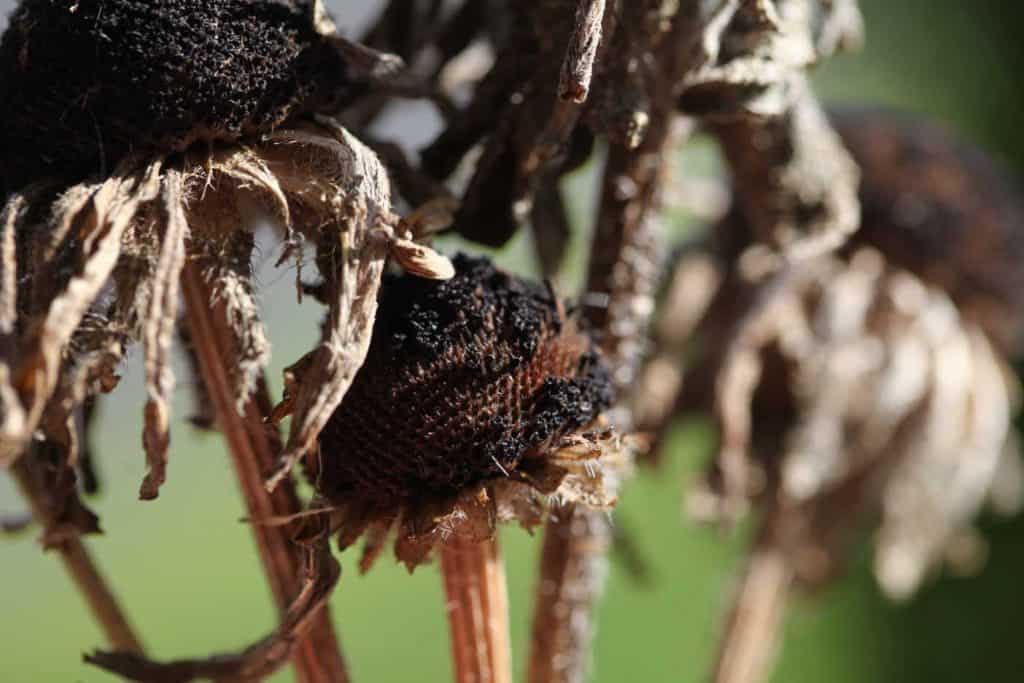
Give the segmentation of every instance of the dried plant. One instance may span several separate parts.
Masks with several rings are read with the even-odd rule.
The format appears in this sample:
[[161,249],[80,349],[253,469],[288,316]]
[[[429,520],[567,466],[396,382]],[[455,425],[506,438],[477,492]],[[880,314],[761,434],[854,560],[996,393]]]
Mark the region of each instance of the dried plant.
[[611,402],[611,382],[590,340],[544,288],[510,277],[484,260],[457,257],[455,278],[436,285],[409,277],[385,279],[370,353],[348,395],[321,434],[318,455],[311,457],[310,468],[317,492],[335,505],[342,549],[362,535],[366,538],[360,569],[367,570],[382,550],[392,528],[397,529],[395,555],[412,571],[438,545],[448,601],[456,679],[460,681],[510,681],[507,612],[503,572],[494,534],[497,521],[516,521],[528,530],[541,522],[547,506],[575,504],[606,511],[615,501],[602,482],[623,467],[624,455],[619,439],[602,424],[600,414]]
[[[722,646],[715,680],[748,683],[765,674],[789,589],[820,584],[841,566],[856,519],[880,517],[876,570],[885,590],[904,597],[943,559],[967,560],[965,528],[997,479],[1012,482],[1004,447],[1016,388],[1004,366],[1018,339],[1019,204],[987,161],[932,132],[876,114],[828,118],[808,85],[808,68],[861,40],[862,23],[855,0],[459,0],[389,0],[359,43],[341,38],[319,0],[21,1],[0,46],[0,438],[0,463],[12,469],[44,530],[44,544],[59,551],[116,651],[89,654],[88,661],[139,681],[260,680],[291,660],[301,681],[344,681],[349,676],[325,606],[341,569],[328,546],[334,536],[343,550],[364,539],[360,569],[367,570],[395,535],[395,555],[412,570],[438,549],[457,680],[462,683],[510,680],[507,595],[494,529],[500,520],[545,527],[528,664],[530,683],[584,681],[611,537],[610,514],[642,431],[657,449],[669,419],[694,409],[716,418],[722,443],[698,501],[704,514],[729,521],[754,504],[762,511],[761,526]],[[115,389],[126,348],[143,342],[147,396],[142,434],[148,469],[139,497],[154,500],[168,474],[172,342],[180,337],[196,377],[198,420],[223,432],[281,622],[270,635],[239,652],[158,664],[148,658],[80,539],[100,527],[79,492],[93,488],[87,430],[96,401]],[[283,263],[295,263],[297,291],[326,305],[318,345],[285,370],[283,396],[275,406],[264,379],[270,349],[255,301],[252,223],[262,217],[277,227]],[[733,177],[733,209],[674,262],[666,304],[655,310],[664,249],[661,212],[679,182],[671,153],[700,127],[718,139]],[[585,163],[603,159],[603,177],[580,308],[568,311],[555,291],[572,235],[558,182]],[[494,248],[504,244],[528,227],[546,289],[468,255],[450,260],[427,245],[442,230]],[[390,105],[412,97],[433,103],[444,127],[418,154],[368,132]],[[308,502],[297,494],[291,469],[300,462],[315,492]]]
[[[982,543],[970,529],[971,518],[993,496],[1004,509],[1016,505],[1006,492],[1020,491],[1020,468],[1009,425],[1018,388],[1006,360],[1020,329],[1019,306],[1022,202],[990,161],[930,126],[869,110],[838,115],[839,129],[864,173],[860,193],[864,225],[839,255],[811,259],[776,276],[767,271],[739,198],[734,211],[713,231],[706,248],[694,248],[679,264],[673,285],[704,287],[705,312],[681,320],[700,349],[692,363],[710,369],[682,375],[676,383],[677,409],[703,407],[716,415],[721,442],[705,486],[690,499],[694,514],[727,521],[752,502],[761,510],[760,526],[725,630],[715,681],[763,680],[790,588],[818,586],[841,570],[851,541],[863,524],[876,518],[875,573],[886,594],[904,600],[943,562],[962,572],[976,568]],[[657,429],[666,415],[641,407]],[[708,343],[723,336],[732,340],[724,349]],[[680,341],[669,331],[670,347]]]
[[[392,211],[387,173],[374,155],[332,119],[312,115],[339,107],[359,83],[365,88],[391,60],[336,37],[317,3],[178,2],[161,5],[25,2],[19,7],[3,40],[5,144],[2,173],[7,198],[3,224],[2,459],[5,464],[38,457],[26,451],[36,431],[58,454],[49,465],[59,483],[47,533],[96,532],[95,518],[81,504],[74,484],[80,437],[75,419],[87,399],[117,386],[117,366],[129,342],[144,341],[147,399],[143,437],[149,468],[139,497],[154,499],[166,476],[171,375],[168,358],[182,288],[191,305],[184,313],[192,340],[211,372],[204,375],[210,394],[219,397],[217,421],[223,430],[265,417],[248,406],[268,402],[257,393],[269,349],[255,306],[251,276],[253,240],[245,212],[250,204],[263,210],[281,227],[286,258],[301,259],[303,242],[313,244],[322,281],[318,288],[328,307],[320,345],[301,362],[319,376],[289,398],[293,426],[282,453],[266,430],[250,425],[248,439],[229,440],[240,474],[281,464],[270,484],[281,483],[289,465],[309,448],[351,382],[369,344],[379,281],[388,252],[423,276],[450,277],[450,263],[409,239],[408,227]],[[278,636],[252,648],[230,666],[218,659],[215,676],[250,676],[283,663],[299,631],[315,620],[322,631],[331,627],[320,609],[338,571],[318,541],[302,569],[283,559],[280,540],[273,553],[265,538],[261,546],[268,573],[278,583],[283,623]],[[287,491],[274,501],[258,482],[242,479],[249,508],[298,513],[298,499]],[[305,681],[345,678],[339,652],[332,662],[296,659]],[[214,47],[232,50],[250,70],[224,72]],[[84,92],[94,99],[75,107],[66,99]],[[188,41],[211,40],[205,50],[193,50]],[[226,331],[230,348],[209,336]],[[253,448],[273,461],[252,462]],[[206,28],[223,25],[224,35],[210,36]],[[113,665],[118,660],[98,656],[94,661]]]

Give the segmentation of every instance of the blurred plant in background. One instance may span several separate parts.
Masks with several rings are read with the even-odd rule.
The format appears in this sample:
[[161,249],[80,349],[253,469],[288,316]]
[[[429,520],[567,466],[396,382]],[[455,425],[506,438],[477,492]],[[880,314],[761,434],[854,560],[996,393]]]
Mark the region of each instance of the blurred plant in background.
[[[125,384],[136,384],[106,405],[96,436],[106,488],[96,503],[108,535],[94,543],[101,560],[162,658],[238,648],[269,629],[274,622],[245,526],[230,522],[241,514],[219,440],[196,436],[180,421],[171,426],[181,464],[164,489],[159,507],[139,506],[130,493],[141,476],[136,427],[125,429],[120,416],[140,401],[139,374],[129,372]],[[848,576],[812,604],[797,607],[789,625],[775,681],[924,681],[999,680],[1018,671],[1011,594],[1024,563],[1018,540],[1024,528],[1020,520],[985,524],[991,545],[988,568],[971,580],[945,579],[902,608],[880,600],[863,554]],[[706,426],[689,422],[668,434],[665,471],[656,477],[642,474],[627,486],[616,520],[649,568],[646,582],[638,583],[625,568],[614,566],[598,629],[594,680],[700,680],[710,664],[742,538],[723,544],[713,532],[686,527],[679,513],[676,473],[694,478],[712,447]],[[885,103],[928,114],[953,125],[1017,168],[1024,166],[1024,136],[1014,115],[1015,74],[1021,55],[1001,3],[877,2],[863,2],[868,30],[867,52],[839,59],[815,75],[819,90],[838,100]],[[331,604],[357,680],[445,680],[449,665],[437,580],[427,570],[407,579],[393,566],[365,577],[345,576]],[[85,645],[100,641],[83,612],[74,611],[67,581],[27,536],[4,544],[5,585],[0,591],[5,617],[0,630],[7,654],[2,668],[11,680],[104,680],[100,673],[82,668],[70,643]],[[317,309],[308,305],[296,308],[282,282],[294,275],[269,268],[270,247],[257,276],[269,286],[261,308],[276,349],[270,377],[279,377],[280,363],[310,347],[316,334]],[[533,589],[536,542],[512,535],[506,540],[517,651],[524,652],[527,597]],[[563,178],[564,194],[576,224],[589,224],[595,172],[591,163]],[[411,138],[432,125],[430,109],[422,107],[420,117],[385,116],[378,125],[383,137],[401,131]],[[716,165],[704,144],[685,151],[679,163],[688,171],[704,166],[714,178]],[[531,256],[521,240],[500,251],[497,258],[522,272]],[[5,513],[21,509],[10,488],[0,488],[0,507]],[[335,7],[345,34],[359,35],[348,13],[360,9]],[[693,230],[692,218],[679,214],[679,234]],[[574,237],[570,277],[582,261]],[[303,340],[282,330],[305,330]]]

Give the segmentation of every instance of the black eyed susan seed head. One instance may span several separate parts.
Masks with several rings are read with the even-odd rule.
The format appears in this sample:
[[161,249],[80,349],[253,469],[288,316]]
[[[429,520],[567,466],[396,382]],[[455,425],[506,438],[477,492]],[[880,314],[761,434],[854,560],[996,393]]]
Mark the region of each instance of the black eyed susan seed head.
[[866,244],[881,250],[889,261],[913,272],[923,280],[944,290],[955,302],[963,315],[979,325],[1004,353],[1018,354],[1024,328],[1021,295],[1024,290],[1024,202],[1011,174],[984,151],[959,140],[942,126],[881,110],[853,109],[834,115],[836,127],[865,176],[860,193],[863,226],[851,241],[851,250]]
[[556,303],[543,287],[514,278],[482,259],[456,258],[457,276],[440,284],[405,275],[385,280],[370,353],[345,400],[320,437],[325,466],[320,476],[322,490],[332,496],[366,496],[395,502],[456,493],[467,485],[515,471],[523,459],[593,421],[611,401],[610,381],[588,338],[563,318]]
[[315,29],[313,0],[24,0],[13,14],[0,46],[0,115],[5,124],[0,134],[0,181],[9,192],[43,175],[70,179],[112,168],[128,152],[182,150],[197,141],[233,141],[244,135],[267,132],[299,112],[333,109],[353,92],[349,71],[341,53]]
[[[571,470],[551,456],[589,428],[612,402],[611,381],[589,337],[564,316],[557,302],[546,288],[508,275],[484,259],[460,256],[455,259],[456,276],[445,282],[430,282],[405,275],[385,279],[369,355],[344,400],[321,434],[315,477],[320,492],[335,503],[361,509],[360,517],[403,518],[408,536],[420,511],[440,505],[448,514],[468,492],[486,491],[492,482],[515,482],[552,494]],[[587,458],[595,459],[601,447],[595,447]],[[483,495],[500,506],[492,491]]]

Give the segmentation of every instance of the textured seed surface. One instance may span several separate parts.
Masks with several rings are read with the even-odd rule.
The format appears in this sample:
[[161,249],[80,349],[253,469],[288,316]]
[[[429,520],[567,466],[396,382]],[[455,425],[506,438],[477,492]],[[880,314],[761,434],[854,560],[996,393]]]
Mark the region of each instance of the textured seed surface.
[[320,437],[323,462],[319,488],[332,497],[360,496],[384,502],[448,495],[481,480],[515,470],[522,458],[537,448],[590,422],[611,402],[609,378],[586,337],[562,319],[547,289],[516,279],[494,268],[488,261],[460,256],[455,259],[456,277],[440,283],[407,276],[386,279],[370,352],[344,401]]
[[13,14],[0,44],[0,151],[0,177],[6,192],[44,175],[71,177],[111,169],[118,159],[130,151],[151,148],[164,151],[182,149],[199,140],[233,140],[242,135],[269,130],[298,111],[329,106],[344,98],[348,87],[343,59],[313,30],[310,1],[297,0],[24,0]]

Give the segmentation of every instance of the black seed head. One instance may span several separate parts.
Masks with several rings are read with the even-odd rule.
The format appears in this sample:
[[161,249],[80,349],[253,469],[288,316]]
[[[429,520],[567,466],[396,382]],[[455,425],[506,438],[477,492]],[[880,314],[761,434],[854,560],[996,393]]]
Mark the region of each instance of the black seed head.
[[42,176],[72,180],[111,168],[128,152],[152,149],[163,152],[183,149],[197,141],[233,140],[243,135],[267,131],[298,113],[335,107],[352,91],[343,58],[313,27],[311,0],[22,0],[0,42],[0,176],[0,190],[11,191]]
[[317,477],[321,491],[333,499],[368,499],[386,505],[454,494],[469,485],[516,470],[522,459],[592,421],[611,401],[611,382],[588,337],[564,320],[548,290],[503,273],[486,260],[460,256],[454,259],[457,275],[443,283],[404,275],[385,280],[369,355],[341,405],[320,436],[321,464]]

